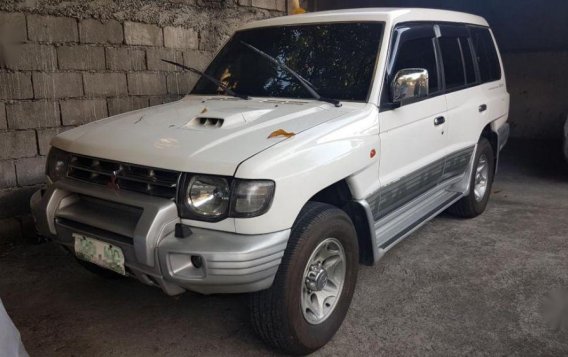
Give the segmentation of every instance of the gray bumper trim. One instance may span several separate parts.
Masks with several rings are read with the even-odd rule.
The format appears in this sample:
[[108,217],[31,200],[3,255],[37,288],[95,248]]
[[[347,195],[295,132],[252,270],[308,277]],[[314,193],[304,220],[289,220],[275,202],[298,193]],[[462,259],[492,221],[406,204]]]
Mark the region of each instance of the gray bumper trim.
[[[72,232],[78,232],[119,246],[125,252],[125,264],[131,274],[144,283],[160,287],[168,294],[173,295],[189,290],[205,294],[222,293],[237,293],[258,291],[271,286],[281,261],[291,230],[257,235],[247,235],[196,228],[192,227],[193,234],[186,238],[176,238],[174,232],[175,224],[180,222],[175,204],[169,200],[128,192],[117,192],[104,187],[62,179],[44,190],[36,192],[31,199],[32,211],[39,233],[73,250]],[[193,266],[192,256],[200,256],[204,264],[199,267]]]
[[[159,243],[158,250],[159,259],[164,278],[190,290],[206,294],[215,293],[236,293],[256,291],[265,289],[271,286],[281,261],[290,234],[290,230],[258,235],[244,235],[196,228],[192,228],[193,234],[186,239],[178,239],[172,236],[168,236]],[[191,255],[202,257],[203,267],[199,269],[193,266],[190,259]]]
[[[109,223],[108,211],[91,209],[87,218],[81,208],[87,208],[78,204],[78,198],[82,195],[127,206],[141,208],[141,215],[129,223],[132,227],[128,235],[133,239],[134,248],[137,260],[141,263],[151,267],[155,266],[154,257],[154,250],[160,237],[173,232],[175,225],[179,220],[175,203],[166,199],[158,198],[131,192],[118,192],[102,186],[87,184],[71,180],[60,180],[47,188],[43,195],[37,193],[32,196],[31,203],[31,208],[39,233],[45,236],[52,237],[57,235],[55,221],[58,216],[104,230],[111,230],[111,227],[117,227],[117,222]],[[114,233],[124,234],[123,230],[114,229]],[[122,216],[117,219],[126,217]]]

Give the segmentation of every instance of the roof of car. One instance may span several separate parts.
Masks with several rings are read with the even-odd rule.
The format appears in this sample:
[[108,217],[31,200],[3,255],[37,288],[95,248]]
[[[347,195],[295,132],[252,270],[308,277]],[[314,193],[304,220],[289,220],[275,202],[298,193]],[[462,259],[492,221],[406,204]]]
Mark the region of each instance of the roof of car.
[[415,21],[429,21],[465,23],[484,26],[488,26],[487,21],[482,17],[466,13],[451,11],[434,9],[416,8],[361,8],[357,9],[350,9],[315,12],[296,15],[278,17],[252,22],[243,26],[241,29],[245,29],[259,27],[289,25],[309,23],[338,22],[371,21],[383,21],[393,25],[397,23]]

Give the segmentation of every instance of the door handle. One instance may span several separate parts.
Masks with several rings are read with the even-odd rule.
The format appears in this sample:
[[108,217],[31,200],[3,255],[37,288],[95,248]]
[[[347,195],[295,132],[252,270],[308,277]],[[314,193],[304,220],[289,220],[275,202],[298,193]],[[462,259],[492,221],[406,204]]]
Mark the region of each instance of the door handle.
[[480,113],[486,111],[487,109],[487,105],[485,104],[481,104],[483,105],[480,105],[478,109]]
[[441,125],[441,124],[445,123],[445,118],[443,116],[439,116],[434,119],[434,125],[437,126]]

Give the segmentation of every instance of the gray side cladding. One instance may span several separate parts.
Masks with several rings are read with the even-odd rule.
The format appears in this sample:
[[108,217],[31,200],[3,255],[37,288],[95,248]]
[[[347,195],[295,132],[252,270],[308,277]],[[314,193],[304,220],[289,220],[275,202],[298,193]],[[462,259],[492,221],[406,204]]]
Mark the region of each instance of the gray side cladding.
[[417,197],[438,185],[440,183],[444,181],[460,175],[464,173],[473,153],[475,146],[472,146],[448,155],[441,159],[435,161],[403,177],[399,180],[383,187],[369,197],[367,199],[372,211],[374,220],[377,221]]

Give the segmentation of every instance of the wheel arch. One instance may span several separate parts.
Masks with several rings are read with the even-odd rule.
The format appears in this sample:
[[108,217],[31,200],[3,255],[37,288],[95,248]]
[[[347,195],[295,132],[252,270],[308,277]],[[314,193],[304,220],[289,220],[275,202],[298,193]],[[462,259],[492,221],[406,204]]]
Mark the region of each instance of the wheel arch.
[[317,202],[326,203],[342,210],[348,214],[352,221],[356,230],[359,247],[359,263],[366,265],[374,265],[373,241],[367,214],[364,207],[353,199],[353,196],[345,178],[328,186],[318,192],[309,199],[308,202]]
[[499,142],[498,135],[492,128],[491,124],[487,124],[483,129],[481,135],[481,137],[485,137],[490,143],[495,154],[499,151],[498,148]]
[[494,162],[494,172],[496,173],[497,171],[499,155],[500,150],[499,149],[499,137],[498,133],[493,130],[491,123],[489,123],[484,127],[480,136],[487,139],[492,147],[495,159]]

